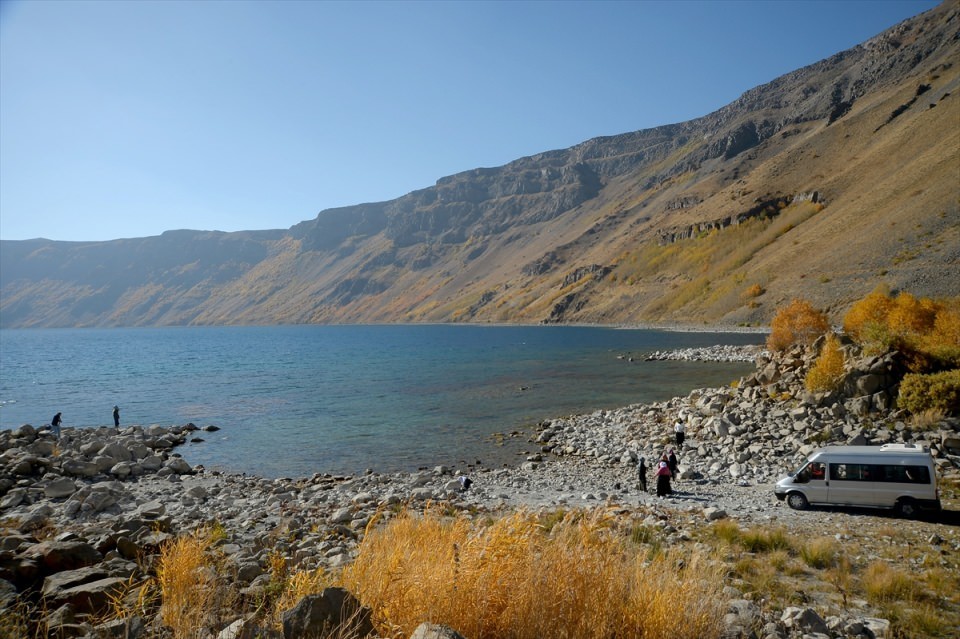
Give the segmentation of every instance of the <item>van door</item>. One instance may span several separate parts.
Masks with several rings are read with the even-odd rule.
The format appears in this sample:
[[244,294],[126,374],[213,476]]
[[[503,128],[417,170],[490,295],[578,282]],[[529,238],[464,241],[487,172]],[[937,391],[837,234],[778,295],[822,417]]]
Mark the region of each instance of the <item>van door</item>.
[[876,495],[874,479],[871,475],[871,468],[869,464],[863,464],[843,462],[830,462],[828,466],[828,498],[830,504],[858,506],[874,506],[876,502]]
[[799,484],[804,484],[802,491],[806,497],[809,503],[829,503],[828,498],[828,487],[826,479],[826,464],[822,462],[812,461],[799,471],[795,477],[794,481]]

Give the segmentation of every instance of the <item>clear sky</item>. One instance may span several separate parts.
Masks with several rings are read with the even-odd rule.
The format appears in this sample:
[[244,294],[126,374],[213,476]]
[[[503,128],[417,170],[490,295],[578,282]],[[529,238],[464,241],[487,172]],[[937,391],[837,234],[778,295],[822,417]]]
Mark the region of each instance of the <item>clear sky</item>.
[[327,208],[391,199],[434,184],[439,177],[478,167],[499,166],[517,158],[577,144],[587,139],[693,119],[722,107],[747,90],[857,44],[939,3],[923,0],[588,2],[425,2],[0,0],[0,239],[103,240],[154,235],[180,228],[226,231],[287,228]]

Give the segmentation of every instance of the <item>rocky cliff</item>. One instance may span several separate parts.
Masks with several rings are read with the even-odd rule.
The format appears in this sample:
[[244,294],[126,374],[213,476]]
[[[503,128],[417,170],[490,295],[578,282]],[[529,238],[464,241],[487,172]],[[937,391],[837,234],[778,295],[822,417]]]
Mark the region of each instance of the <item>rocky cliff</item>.
[[582,142],[575,146],[453,175],[392,201],[332,209],[287,230],[232,233],[174,231],[155,237],[94,243],[7,240],[0,244],[0,324],[4,327],[404,321],[757,323],[767,323],[777,305],[799,294],[835,314],[882,282],[924,296],[960,295],[960,64],[960,6],[949,1],[860,45],[751,90],[726,107],[696,120]]

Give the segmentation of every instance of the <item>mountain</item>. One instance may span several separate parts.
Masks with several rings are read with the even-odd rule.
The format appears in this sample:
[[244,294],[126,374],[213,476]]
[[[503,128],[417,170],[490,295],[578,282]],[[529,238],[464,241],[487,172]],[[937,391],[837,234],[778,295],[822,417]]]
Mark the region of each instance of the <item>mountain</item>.
[[960,296],[960,4],[951,0],[855,47],[746,92],[733,103],[696,120],[586,141],[573,147],[522,158],[500,167],[477,169],[442,178],[436,184],[393,200],[327,210],[287,230],[227,233],[178,230],[153,237],[102,242],[0,241],[0,327],[21,327],[383,322],[539,322],[766,324],[779,304],[801,295],[838,318],[851,303],[881,284],[931,297]]

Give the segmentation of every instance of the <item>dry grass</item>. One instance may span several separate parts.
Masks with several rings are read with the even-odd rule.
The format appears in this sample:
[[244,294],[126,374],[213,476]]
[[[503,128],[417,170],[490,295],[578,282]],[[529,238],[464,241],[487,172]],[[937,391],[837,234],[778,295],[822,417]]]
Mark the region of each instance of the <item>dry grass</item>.
[[820,537],[800,546],[798,551],[800,557],[808,566],[818,569],[823,569],[832,567],[836,564],[838,551],[836,541],[830,537]]
[[355,563],[343,572],[343,585],[372,608],[381,634],[406,637],[424,620],[447,624],[471,639],[561,637],[639,637],[650,638],[684,636],[719,637],[724,612],[721,595],[722,581],[719,566],[695,555],[684,554],[683,561],[668,551],[647,559],[642,547],[632,546],[612,526],[604,511],[568,514],[548,532],[536,516],[522,511],[482,525],[463,517],[451,518],[406,513],[377,530],[368,532]]
[[908,600],[913,601],[917,600],[921,591],[917,580],[906,571],[892,567],[888,563],[881,561],[874,561],[867,566],[862,577],[863,590],[870,602],[876,605],[892,602]]
[[190,535],[180,537],[162,547],[157,569],[157,579],[162,599],[160,613],[163,623],[172,629],[174,639],[189,639],[203,635],[204,630],[211,621],[210,614],[216,608],[219,587],[214,559],[211,553],[213,537],[209,529],[201,529]]

